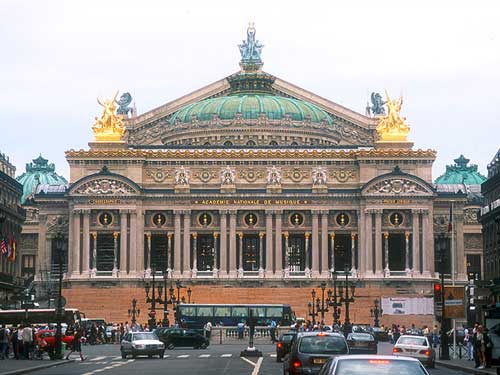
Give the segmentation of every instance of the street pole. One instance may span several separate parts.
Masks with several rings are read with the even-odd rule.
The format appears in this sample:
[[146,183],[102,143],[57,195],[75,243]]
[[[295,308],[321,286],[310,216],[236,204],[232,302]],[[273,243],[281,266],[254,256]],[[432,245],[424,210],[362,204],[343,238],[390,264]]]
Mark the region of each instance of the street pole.
[[62,329],[61,325],[62,311],[62,283],[63,277],[62,266],[63,268],[62,255],[64,238],[62,233],[58,232],[55,239],[59,270],[58,287],[58,298],[56,312],[56,322],[55,349],[55,354],[54,359],[62,359]]
[[441,251],[440,252],[440,268],[441,290],[442,318],[441,321],[441,340],[440,360],[450,360],[449,351],[447,331],[447,323],[445,310],[445,293],[444,270],[444,255],[446,248],[446,238],[444,234],[440,234],[439,238]]

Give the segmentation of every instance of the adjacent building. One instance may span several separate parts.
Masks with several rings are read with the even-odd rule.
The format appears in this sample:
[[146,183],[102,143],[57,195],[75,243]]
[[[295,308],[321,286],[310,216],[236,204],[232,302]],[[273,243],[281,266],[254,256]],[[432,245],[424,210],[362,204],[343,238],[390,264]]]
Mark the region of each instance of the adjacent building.
[[4,307],[9,305],[13,295],[18,293],[22,288],[25,282],[21,279],[20,268],[20,263],[18,255],[18,249],[20,238],[21,227],[25,219],[25,213],[21,206],[22,186],[15,179],[15,171],[16,169],[5,154],[0,153],[0,306]]

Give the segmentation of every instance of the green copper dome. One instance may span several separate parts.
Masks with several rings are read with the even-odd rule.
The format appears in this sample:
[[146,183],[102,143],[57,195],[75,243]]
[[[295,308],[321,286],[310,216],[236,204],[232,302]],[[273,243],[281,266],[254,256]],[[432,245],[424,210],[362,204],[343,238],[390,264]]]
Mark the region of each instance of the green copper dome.
[[468,165],[470,160],[466,158],[461,154],[460,157],[454,160],[456,165],[446,165],[446,172],[435,180],[435,184],[454,184],[477,185],[482,184],[487,178],[478,172],[478,168],[477,165]]
[[171,119],[171,124],[179,121],[185,123],[190,123],[195,115],[198,121],[207,121],[212,119],[213,115],[217,115],[221,120],[230,120],[235,118],[239,112],[243,119],[256,119],[262,114],[266,114],[268,119],[275,120],[283,119],[285,115],[289,115],[293,121],[302,121],[309,117],[313,123],[318,123],[324,120],[329,124],[333,122],[330,116],[324,111],[318,107],[310,103],[303,101],[274,95],[264,94],[248,93],[208,99],[188,105],[176,112]]
[[48,159],[44,159],[41,155],[37,158],[33,159],[33,163],[26,164],[26,172],[15,179],[23,185],[23,194],[20,202],[23,204],[35,194],[38,185],[67,185],[68,183],[65,178],[55,173],[55,167],[54,163],[48,164]]

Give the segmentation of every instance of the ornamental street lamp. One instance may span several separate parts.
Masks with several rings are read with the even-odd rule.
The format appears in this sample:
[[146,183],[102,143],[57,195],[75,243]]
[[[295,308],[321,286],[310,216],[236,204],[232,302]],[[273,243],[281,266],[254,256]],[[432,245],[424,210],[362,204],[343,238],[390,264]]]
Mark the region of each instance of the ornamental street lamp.
[[136,309],[137,302],[136,298],[132,299],[132,309],[128,309],[128,316],[132,318],[131,319],[132,324],[135,324],[136,322],[136,317],[139,317],[140,313],[140,309]]
[[319,304],[319,298],[317,304],[316,297],[316,291],[313,289],[311,292],[312,302],[309,302],[308,305],[308,309],[309,313],[308,314],[311,318],[311,319],[313,326],[316,322],[316,318],[318,315],[317,308]]
[[[156,303],[161,304],[163,303],[161,296],[163,289],[162,285],[156,286],[156,282],[155,277],[156,270],[152,268],[152,282],[151,286],[147,281],[145,285],[146,298],[146,302],[151,304],[149,315],[150,319],[149,320],[149,325],[150,329],[156,328]],[[148,295],[151,290],[151,297]],[[158,297],[155,296],[158,295]]]
[[[345,275],[345,280],[344,284],[345,288],[345,297],[341,286],[339,291],[340,297],[340,302],[345,304],[345,314],[344,329],[344,333],[346,336],[351,332],[352,328],[350,320],[349,311],[349,305],[355,302],[354,296],[355,294],[355,285],[350,285],[348,278],[349,274],[349,268],[345,267],[344,271]],[[351,292],[349,297],[349,288]]]
[[333,270],[332,275],[332,285],[333,291],[332,293],[332,289],[329,289],[327,293],[328,296],[327,301],[328,306],[334,307],[333,308],[333,324],[335,325],[339,325],[340,323],[339,318],[340,320],[340,315],[341,311],[340,308],[342,304],[340,302],[337,293],[337,272]]
[[175,319],[180,325],[179,316],[180,314],[179,309],[179,305],[181,302],[183,303],[181,299],[180,292],[181,289],[186,288],[181,284],[180,280],[176,280],[175,285],[175,287],[177,291],[177,296],[175,299],[174,291],[171,287],[171,296],[173,296],[175,305],[174,309],[174,313]]
[[[328,300],[326,300],[326,305],[325,302],[325,296],[326,282],[321,282],[320,286],[321,290],[321,306],[317,302],[317,312],[321,314],[321,324],[324,324],[325,314],[325,313],[329,311],[328,308]],[[319,302],[319,299],[316,301]]]
[[440,353],[440,360],[450,360],[449,351],[448,339],[447,330],[447,322],[445,314],[445,287],[444,283],[445,259],[445,255],[447,247],[447,238],[444,233],[440,233],[438,237],[438,241],[440,250],[440,270],[439,270],[441,282],[441,302],[442,308],[441,329],[440,342],[441,340]]
[[54,238],[56,251],[58,262],[59,269],[58,288],[58,296],[56,310],[56,319],[57,327],[56,325],[55,346],[55,354],[53,359],[62,359],[62,329],[61,325],[63,312],[62,289],[63,269],[63,253],[66,243],[63,233],[58,232]]
[[380,300],[376,299],[374,301],[374,308],[370,310],[371,317],[374,317],[374,327],[379,327],[379,316],[383,314],[383,310],[380,308],[379,307],[379,301]]

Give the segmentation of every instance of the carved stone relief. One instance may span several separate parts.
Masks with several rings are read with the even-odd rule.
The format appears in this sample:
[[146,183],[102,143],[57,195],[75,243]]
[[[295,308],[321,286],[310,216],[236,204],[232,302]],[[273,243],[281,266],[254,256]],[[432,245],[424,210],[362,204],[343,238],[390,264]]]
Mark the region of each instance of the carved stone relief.
[[483,245],[482,234],[478,233],[465,233],[464,236],[464,246],[466,250],[481,249],[482,249]]
[[264,175],[262,171],[254,169],[255,168],[249,168],[239,171],[239,175],[238,173],[239,178],[245,179],[248,182],[254,182],[258,179],[262,178]]
[[129,195],[134,194],[137,192],[127,184],[121,181],[115,179],[109,178],[103,178],[90,181],[80,186],[75,192],[76,194],[97,195]]
[[355,177],[355,171],[351,170],[341,169],[342,170],[337,170],[332,172],[330,175],[331,177],[336,179],[338,182],[343,183],[347,182],[350,179],[354,179]]
[[466,208],[464,211],[464,220],[465,224],[477,224],[479,223],[478,220],[479,209],[477,208]]
[[67,216],[59,215],[55,215],[53,216],[49,216],[48,215],[46,227],[47,225],[47,232],[52,233],[60,232],[65,233],[68,231],[68,227],[69,221]]
[[189,169],[188,169],[183,166],[180,167],[180,168],[175,171],[175,181],[176,185],[189,185],[190,179],[190,173]]
[[166,179],[171,177],[172,176],[170,172],[166,170],[160,169],[149,169],[145,171],[146,175],[146,176],[152,179],[156,182],[158,183],[162,182]]
[[292,168],[294,169],[285,170],[283,174],[284,177],[289,179],[297,183],[308,177],[308,173],[298,168]]
[[409,179],[403,178],[393,178],[384,180],[375,184],[368,189],[367,194],[384,195],[426,195],[430,193],[420,185],[413,181]]
[[273,166],[267,169],[267,181],[268,185],[281,185],[281,179],[282,181],[281,173],[281,169],[273,165]]
[[192,175],[196,178],[197,178],[204,183],[206,183],[210,181],[215,178],[216,178],[216,173],[208,169],[203,169],[199,171],[197,171]]
[[234,185],[235,181],[235,175],[236,177],[235,169],[229,166],[224,167],[220,172],[220,180],[222,185]]
[[22,234],[20,240],[20,248],[24,250],[37,249],[38,247],[38,234]]
[[317,167],[313,169],[312,174],[312,182],[314,186],[317,186],[326,185],[327,181],[327,172],[325,168],[323,167]]

